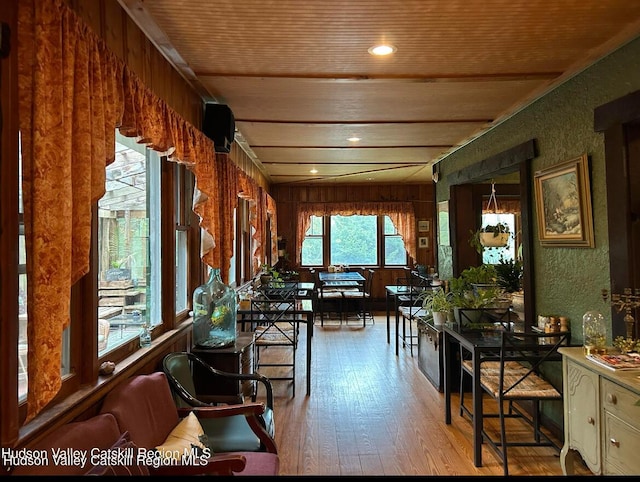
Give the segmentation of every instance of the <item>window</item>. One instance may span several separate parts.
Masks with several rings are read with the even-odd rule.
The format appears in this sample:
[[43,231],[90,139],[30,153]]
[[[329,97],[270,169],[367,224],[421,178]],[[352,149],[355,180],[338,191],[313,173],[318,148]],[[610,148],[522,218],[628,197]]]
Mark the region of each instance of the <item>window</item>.
[[[172,278],[171,270],[175,267],[176,315],[188,316],[189,296],[196,284],[191,275],[194,262],[189,259],[190,240],[198,227],[191,210],[194,176],[185,166],[171,163],[170,169],[160,169],[168,161],[133,140],[116,133],[116,160],[106,168],[105,195],[98,201],[95,244],[97,262],[91,266],[91,272],[72,287],[70,326],[63,333],[61,369],[64,383],[58,395],[61,399],[71,394],[83,383],[92,381],[82,377],[87,373],[78,367],[96,364],[107,358],[117,362],[139,347],[138,338],[143,321],[156,328],[163,323],[161,289],[164,268]],[[18,145],[17,186],[17,207],[12,219],[19,226],[16,231],[18,319],[16,378],[20,415],[24,420],[28,395],[28,368],[27,259],[23,207],[21,149]],[[161,233],[164,227],[175,226],[176,246],[165,253],[164,257],[176,256],[161,264]],[[97,281],[97,306],[85,306],[92,297],[83,291],[96,286],[91,280]],[[85,349],[90,342],[97,343],[98,360],[87,356],[94,351]],[[162,179],[173,184],[173,188],[161,194]],[[95,319],[82,316],[87,309],[95,313]],[[133,315],[135,310],[140,312],[140,322]],[[87,329],[87,322],[97,326]],[[173,306],[172,299],[163,301]],[[83,338],[91,332],[91,340]],[[176,321],[170,318],[167,327]]]
[[482,254],[484,264],[497,264],[501,258],[508,260],[516,259],[516,244],[515,233],[517,232],[516,227],[516,217],[514,213],[503,213],[499,214],[486,212],[482,214],[482,226],[490,225],[494,225],[498,223],[505,223],[509,228],[510,235],[507,246],[498,248],[484,248]]
[[346,216],[331,216],[330,245],[330,264],[337,265],[378,265],[377,246],[377,216],[364,216],[360,215]]
[[98,351],[99,357],[139,336],[142,324],[147,323],[153,326],[161,321],[161,308],[160,217],[161,213],[160,186],[160,157],[153,151],[137,143],[133,139],[116,134],[116,160],[106,168],[106,192],[98,204],[98,291]]
[[383,264],[389,266],[397,265],[398,266],[405,266],[407,263],[407,255],[402,238],[388,216],[384,216],[384,251],[383,249],[384,259]]
[[233,215],[233,222],[234,242],[232,248],[232,255],[230,260],[229,277],[228,283],[230,287],[235,287],[239,286],[237,274],[237,260],[238,244],[237,240],[238,236],[238,224],[237,220],[238,210],[234,208]]
[[302,265],[313,266],[319,266],[323,265],[323,257],[324,233],[323,218],[318,216],[311,216],[311,220],[310,227],[306,234],[305,238],[302,244],[301,255]]
[[[18,314],[19,318],[18,329],[18,398],[20,402],[26,401],[28,390],[28,341],[27,286],[26,253],[23,198],[22,187],[22,163],[20,139],[19,140],[18,163],[18,174],[19,178],[18,191],[19,214],[18,215],[19,227],[18,250]],[[68,375],[70,372],[69,327],[63,332],[63,345],[61,365],[61,375]]]
[[27,393],[28,380],[27,359],[28,346],[27,329],[27,284],[24,215],[22,188],[22,162],[20,151],[19,156],[19,240],[18,244],[19,248],[18,284],[19,288],[18,297],[18,313],[19,317],[18,338],[18,396],[20,400],[25,400]]
[[231,265],[236,275],[230,274],[230,280],[234,279],[237,287],[252,278],[252,258],[253,248],[252,236],[253,232],[250,223],[250,201],[240,198],[238,201],[238,206],[234,213],[234,226],[235,230],[234,251]]
[[[317,216],[311,216],[311,222],[302,245],[302,266],[320,266],[330,264],[353,266],[375,266],[379,265],[398,266],[404,266],[407,262],[407,255],[402,238],[387,215],[354,215],[350,216],[332,215],[325,218]],[[325,245],[325,238],[329,241]]]
[[187,310],[189,306],[189,289],[188,282],[189,270],[188,253],[189,231],[189,223],[191,215],[191,201],[193,197],[194,176],[184,165],[177,164],[173,165],[175,183],[174,187],[175,193],[174,197],[176,235],[175,244],[175,274],[176,288],[175,311],[177,315]]

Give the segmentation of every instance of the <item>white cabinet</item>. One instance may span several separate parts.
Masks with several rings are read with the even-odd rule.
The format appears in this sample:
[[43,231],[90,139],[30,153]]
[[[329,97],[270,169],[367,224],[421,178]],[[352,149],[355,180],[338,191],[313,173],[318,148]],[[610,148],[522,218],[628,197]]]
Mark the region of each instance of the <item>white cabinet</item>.
[[591,471],[600,475],[640,475],[640,458],[637,454],[640,446],[640,377],[640,372],[617,372],[599,367],[585,358],[581,347],[559,349],[563,356],[563,364],[565,443],[561,453],[561,463],[564,474],[573,474],[576,458],[579,454]]

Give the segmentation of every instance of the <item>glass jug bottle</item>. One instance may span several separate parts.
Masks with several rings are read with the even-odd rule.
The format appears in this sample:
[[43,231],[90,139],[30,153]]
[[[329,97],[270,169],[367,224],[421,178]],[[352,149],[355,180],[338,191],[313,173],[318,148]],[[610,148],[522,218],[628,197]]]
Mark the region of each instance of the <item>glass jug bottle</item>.
[[221,281],[219,268],[211,268],[208,282],[194,289],[193,300],[194,321],[193,328],[194,346],[208,348],[220,348],[229,346],[234,344],[236,339],[237,315],[237,305],[235,291]]

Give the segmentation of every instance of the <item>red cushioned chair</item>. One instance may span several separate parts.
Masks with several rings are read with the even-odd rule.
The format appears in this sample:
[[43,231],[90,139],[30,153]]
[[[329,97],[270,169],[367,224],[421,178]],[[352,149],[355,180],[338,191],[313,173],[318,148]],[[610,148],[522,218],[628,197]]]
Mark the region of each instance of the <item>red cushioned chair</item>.
[[90,464],[83,467],[79,464],[62,465],[53,463],[51,457],[52,449],[74,449],[89,452],[93,449],[105,450],[111,448],[119,439],[121,435],[118,425],[113,415],[109,414],[101,414],[84,421],[68,423],[54,430],[28,449],[34,450],[45,451],[49,454],[49,463],[45,465],[28,464],[17,467],[11,471],[11,475],[45,475],[68,476],[83,475],[93,468]]
[[[111,413],[115,418],[121,432],[129,431],[131,440],[136,446],[151,449],[161,445],[180,421],[180,417],[193,411],[199,419],[210,417],[225,417],[248,413],[261,415],[265,408],[263,403],[252,403],[240,405],[208,407],[177,408],[174,401],[166,375],[161,372],[155,372],[148,375],[138,375],[127,380],[114,389],[105,397],[101,413]],[[230,452],[213,454],[206,466],[165,466],[157,468],[150,467],[151,475],[278,475],[279,463],[278,454],[271,452]]]

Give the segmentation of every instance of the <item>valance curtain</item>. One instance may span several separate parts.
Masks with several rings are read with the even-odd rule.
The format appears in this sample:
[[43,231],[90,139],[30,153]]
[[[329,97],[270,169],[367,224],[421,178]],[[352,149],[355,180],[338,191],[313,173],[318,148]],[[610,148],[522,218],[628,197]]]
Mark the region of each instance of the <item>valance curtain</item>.
[[311,216],[323,216],[340,215],[344,216],[357,215],[388,215],[404,242],[405,248],[411,258],[416,259],[416,228],[415,213],[412,203],[408,202],[342,202],[340,203],[302,203],[298,205],[297,212],[296,255],[297,262],[301,263],[302,244],[311,222]]
[[513,213],[520,213],[521,211],[520,203],[519,199],[501,199],[497,203],[496,207],[492,201],[491,207],[488,206],[488,199],[483,201],[482,205],[482,209],[483,213],[494,213],[498,214]]
[[[117,126],[123,135],[133,137],[173,161],[186,164],[195,174],[198,194],[193,209],[198,215],[205,236],[201,258],[207,265],[219,267],[228,275],[230,257],[229,250],[233,242],[233,207],[239,192],[251,191],[258,211],[267,212],[253,180],[237,180],[243,173],[231,166],[227,155],[216,156],[212,141],[185,120],[147,88],[125,64],[107,49],[103,41],[61,0],[18,0],[18,27],[19,124],[21,135],[23,171],[23,195],[28,284],[28,401],[27,420],[33,419],[61,388],[62,331],[70,324],[70,287],[89,271],[92,208],[105,192],[105,167],[115,159],[115,130]],[[255,231],[261,236],[263,224],[254,224]]]

